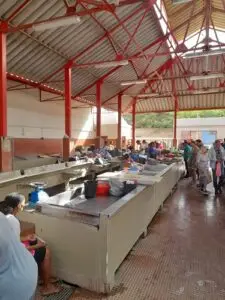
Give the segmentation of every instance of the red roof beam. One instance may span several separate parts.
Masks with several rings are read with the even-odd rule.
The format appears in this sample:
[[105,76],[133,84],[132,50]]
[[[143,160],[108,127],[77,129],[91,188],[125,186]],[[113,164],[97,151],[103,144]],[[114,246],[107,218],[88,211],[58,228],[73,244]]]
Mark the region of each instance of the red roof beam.
[[190,19],[194,12],[194,10],[196,6],[197,0],[195,0],[191,2],[192,6],[192,9],[190,10],[189,21],[186,28],[183,40],[183,44],[185,42],[188,35],[189,30],[191,22],[190,23]]
[[[188,111],[202,111],[206,110],[204,111],[211,110],[221,110],[225,109],[225,106],[213,106],[212,108],[208,108],[207,106],[207,108],[203,107],[193,108],[184,109],[180,109],[179,112]],[[141,114],[158,113],[165,113],[172,112],[175,110],[171,109],[169,110],[159,110],[151,111],[153,110],[149,111],[141,112],[137,112],[137,114]]]
[[[79,96],[97,84],[98,81],[100,81],[104,80],[109,76],[122,67],[123,66],[120,66],[116,67],[112,69],[101,77],[97,79],[94,83],[91,84],[87,87],[81,91],[76,95],[74,95],[76,96],[74,97]],[[144,48],[143,51],[146,51],[155,45],[156,41],[152,43]],[[138,54],[137,52],[134,56],[138,57],[140,55],[140,51]]]
[[[166,70],[170,68],[175,61],[176,63],[176,59],[170,59],[164,63],[159,69],[155,71],[156,74],[156,71],[158,75],[159,75],[165,71]],[[150,81],[148,81],[147,85],[142,89],[140,93],[145,93],[145,92],[149,87],[149,83],[153,82],[152,81],[156,81],[156,78],[152,78],[151,80],[150,78]],[[138,96],[134,97],[130,104],[129,104],[125,110],[125,112],[132,106],[134,101],[137,101],[137,97]],[[147,75],[149,78],[149,76],[153,74],[152,73]]]
[[123,54],[126,53],[126,52],[128,49],[131,43],[134,39],[136,34],[143,22],[145,17],[146,17],[146,15],[148,11],[147,9],[146,9],[140,20],[137,25],[128,42],[123,51]]
[[[136,42],[135,37],[131,35],[131,34],[125,25],[125,23],[122,23],[120,19],[116,13],[115,10],[114,10],[111,8],[109,3],[105,0],[102,1],[106,4],[105,5],[111,10],[111,12],[124,30],[127,34],[128,35],[130,39],[130,41],[131,39],[136,46],[138,51],[142,52],[142,48],[140,44]],[[152,7],[156,2],[156,0],[151,0],[152,3],[151,4],[147,9],[148,10],[150,10]]]
[[8,17],[8,18],[4,21],[9,22],[12,20],[25,8],[32,0],[26,0],[20,4]]
[[[105,33],[105,34],[81,52],[75,56],[70,59],[74,61],[76,61],[77,60],[84,55],[85,55],[86,52],[97,47],[98,43],[99,43],[107,37],[107,33]],[[163,42],[161,41],[165,42],[171,33],[169,33],[166,35],[158,38],[153,42],[151,43],[152,47],[158,43]],[[55,75],[64,69],[65,65],[64,65],[58,69],[51,74],[47,77],[42,80],[42,82],[46,82],[47,81]],[[122,22],[126,22],[141,11],[142,9],[142,7],[140,7],[131,14],[122,20],[120,21]],[[175,32],[184,26],[189,21],[186,21],[175,28],[171,31]],[[116,26],[111,29],[108,33],[112,33],[120,27],[120,24],[117,24]],[[198,16],[202,14],[203,11],[200,11],[200,12],[190,18],[192,20]]]
[[66,8],[70,8],[69,7],[67,0],[63,0],[64,4],[65,4]]
[[[10,73],[7,73],[7,79],[22,83],[22,84],[31,86],[32,87],[37,88],[43,91],[54,94],[64,96],[64,92],[60,90],[56,89],[53,88],[47,85],[33,81],[18,75]],[[94,105],[94,103],[80,97],[72,97],[72,99],[82,103],[86,103],[90,105]]]
[[[118,24],[115,26],[114,27],[99,38],[85,49],[83,51],[71,58],[71,60],[75,61],[77,60],[84,55],[89,51],[92,49],[96,48],[98,44],[104,40],[106,37],[107,39],[108,34],[112,34],[114,32],[119,28],[120,28],[121,24]],[[121,23],[125,23],[137,14],[142,11],[142,7],[139,7],[128,16],[121,20]],[[51,74],[47,77],[42,80],[42,82],[48,81],[49,79],[64,69],[65,65],[64,65],[58,69]]]
[[[173,32],[171,30],[167,20],[166,20],[161,12],[160,11],[161,17],[164,21],[166,25],[168,30],[173,38],[174,42],[176,42],[176,43],[178,47],[178,43],[175,37],[174,36]],[[186,70],[183,63],[182,63],[181,59],[176,53],[176,51],[175,54],[178,59],[179,63],[177,63],[178,66],[181,70],[180,66],[180,64],[184,72],[186,72]],[[186,79],[186,83],[188,87],[188,88],[192,88],[191,87],[188,81]],[[191,18],[190,17],[187,21],[188,23],[191,22]],[[173,49],[175,51],[173,44],[171,42],[171,46]],[[156,3],[156,8],[157,6],[158,10],[160,9]],[[183,24],[187,23],[185,22],[181,23]],[[159,23],[160,29],[161,27]],[[156,13],[155,14],[156,16]]]
[[64,19],[67,17],[76,16],[80,16],[80,17],[88,15],[99,12],[106,11],[106,9],[100,8],[91,8],[89,9],[80,11],[68,14],[61,16],[50,18],[49,19],[35,22],[32,23],[22,24],[15,26],[9,25],[7,31],[7,33],[12,32],[16,32],[22,30],[28,29],[41,24],[48,22],[48,23],[51,22],[57,21],[63,19]]
[[[104,104],[106,103],[115,97],[118,96],[119,93],[123,93],[127,90],[133,86],[134,85],[129,86],[120,91],[115,95],[111,97],[102,103]],[[147,66],[142,74],[141,74],[140,78],[143,77],[143,76],[148,68],[153,59],[151,59],[149,63],[148,62]],[[162,42],[156,51],[156,54],[157,52],[160,48],[162,44]]]
[[211,1],[206,1],[205,4],[205,20],[206,36],[205,40],[206,42],[206,46],[208,50],[209,47],[210,36],[209,38],[210,21],[211,17],[212,9]]

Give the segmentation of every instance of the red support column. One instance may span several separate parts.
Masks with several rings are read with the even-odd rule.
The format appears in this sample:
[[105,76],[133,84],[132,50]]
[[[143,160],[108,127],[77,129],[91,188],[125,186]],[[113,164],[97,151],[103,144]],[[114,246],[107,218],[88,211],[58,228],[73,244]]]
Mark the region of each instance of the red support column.
[[69,68],[65,68],[65,135],[71,138],[71,68],[67,67]]
[[122,119],[122,96],[121,92],[118,96],[118,124],[117,139],[117,148],[120,149],[121,149],[121,131],[122,121],[121,123]]
[[7,136],[7,89],[6,60],[6,33],[2,32],[2,26],[1,24],[0,33],[0,136],[3,137]]
[[135,146],[135,137],[136,121],[136,102],[134,102],[132,106],[132,144],[134,148]]
[[6,70],[7,66],[6,49],[6,39],[7,23],[2,22],[0,25],[0,172],[6,172],[12,170],[12,159],[13,155],[12,150],[12,142],[7,136],[7,77]]
[[98,81],[96,85],[96,106],[97,110],[96,119],[96,147],[99,148],[101,147],[101,89],[102,81]]
[[63,156],[64,160],[68,160],[69,157],[71,153],[71,141],[72,133],[71,124],[72,126],[71,117],[72,110],[71,107],[71,95],[72,97],[71,90],[71,76],[72,72],[71,70],[71,66],[67,66],[65,69],[64,78],[65,98],[65,135],[63,141]]
[[177,96],[175,96],[175,103],[174,118],[174,122],[173,127],[174,131],[173,136],[173,145],[176,149],[177,145]]
[[176,90],[176,84],[174,76],[173,67],[172,65],[170,71],[171,77],[172,89],[172,93],[174,100],[174,117],[173,130],[174,128],[173,137],[173,147],[177,148],[177,119],[178,103],[178,98]]

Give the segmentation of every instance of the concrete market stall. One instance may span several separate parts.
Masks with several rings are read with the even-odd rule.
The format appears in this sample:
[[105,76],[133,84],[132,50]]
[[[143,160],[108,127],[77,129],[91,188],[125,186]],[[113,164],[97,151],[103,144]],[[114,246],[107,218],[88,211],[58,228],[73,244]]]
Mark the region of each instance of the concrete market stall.
[[111,197],[88,200],[71,209],[59,205],[71,196],[71,191],[56,196],[49,201],[52,204],[42,205],[40,211],[26,210],[20,214],[20,220],[28,222],[34,223],[36,228],[36,233],[46,240],[53,253],[53,267],[55,275],[64,280],[70,283],[75,284],[93,291],[107,293],[111,291],[115,283],[115,273],[118,268],[141,235],[146,233],[149,224],[163,203],[176,185],[182,173],[182,163],[173,163],[164,170],[155,176],[150,177],[148,185],[138,185],[136,189],[120,199]]

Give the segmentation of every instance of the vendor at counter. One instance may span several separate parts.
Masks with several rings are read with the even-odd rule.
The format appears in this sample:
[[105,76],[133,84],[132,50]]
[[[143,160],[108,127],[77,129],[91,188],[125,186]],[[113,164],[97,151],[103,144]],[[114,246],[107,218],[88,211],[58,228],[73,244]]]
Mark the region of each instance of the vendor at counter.
[[143,140],[141,144],[141,149],[139,150],[143,150],[146,151],[148,148],[148,144],[146,140]]
[[157,151],[156,144],[155,142],[151,142],[148,147],[148,155],[151,159],[152,158],[156,159],[160,151],[158,149]]

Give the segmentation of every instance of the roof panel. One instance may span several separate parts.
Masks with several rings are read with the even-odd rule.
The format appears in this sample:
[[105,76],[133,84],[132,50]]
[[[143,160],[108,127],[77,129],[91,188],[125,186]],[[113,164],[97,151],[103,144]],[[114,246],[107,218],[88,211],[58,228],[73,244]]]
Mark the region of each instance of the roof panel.
[[[96,16],[98,20],[106,30],[110,30],[111,29],[115,26],[118,25],[118,21],[112,13],[106,12],[101,12],[94,15]],[[137,3],[133,5],[124,6],[117,8],[117,15],[120,20],[121,20],[134,12],[139,8],[140,8],[142,4],[141,3]]]
[[214,94],[205,94],[199,95],[185,96],[179,97],[179,109],[182,110],[188,110],[188,109],[192,110],[202,108],[200,109],[204,108],[206,109],[211,107],[212,108],[219,108],[224,107],[224,93],[216,93]]
[[138,101],[137,102],[137,111],[138,113],[153,112],[166,111],[170,111],[174,110],[174,103],[173,99],[168,97],[169,98],[152,98],[145,100],[141,99]]
[[[120,82],[148,76],[170,59],[170,55],[161,55],[152,57],[156,52],[167,53],[168,49],[167,44],[163,42],[159,50],[159,44],[149,47],[152,43],[162,36],[160,27],[153,10],[149,10],[135,35],[135,31],[145,12],[145,8],[141,2],[116,8],[117,19],[113,13],[105,12],[97,13],[92,16],[88,15],[81,18],[81,23],[76,25],[38,32],[31,29],[24,31],[8,34],[7,39],[7,63],[8,71],[36,81],[42,81],[51,75],[47,84],[64,91],[64,73],[63,68],[69,59],[74,58],[78,65],[104,61],[113,61],[119,57],[130,58],[130,65],[117,68],[96,69],[93,65],[83,68],[74,68],[72,74],[72,90],[73,96],[77,94],[86,95],[86,98],[94,103],[96,98],[96,88],[95,84],[99,78],[105,77],[103,82],[101,96],[102,102],[107,101],[107,106],[117,110],[117,96],[119,92],[124,91],[123,104],[123,110],[127,110],[132,102],[133,96],[144,92],[149,93],[155,90],[162,95],[172,91],[171,74],[168,70],[161,74],[165,79],[151,82],[146,90],[145,85],[136,85],[129,87],[121,87]],[[210,56],[208,62],[203,58],[190,60],[182,60],[173,66],[176,90],[179,95],[180,109],[192,109],[196,107],[220,107],[225,105],[221,85],[224,81],[217,79],[205,80],[191,82],[189,77],[193,74],[201,74],[205,71],[215,72],[224,72],[225,59],[221,56]],[[181,40],[187,29],[189,34],[200,29],[205,13],[204,0],[193,1],[195,4],[194,11],[191,3],[172,7],[171,0],[165,0],[166,7],[169,18],[169,24],[172,29],[186,22],[174,35]],[[12,20],[12,24],[23,24],[65,15],[66,7],[62,0],[54,0],[48,1],[40,0],[38,1],[30,1],[22,11]],[[170,96],[159,96],[155,98],[137,100],[137,112],[166,111],[174,109],[174,99]],[[225,28],[223,13],[224,8],[221,0],[212,0],[212,19],[216,27]],[[0,11],[2,17],[8,17],[23,1],[21,0],[10,0],[4,1],[0,0]],[[196,89],[219,87],[217,94],[191,95],[188,88],[192,83]],[[203,12],[188,25],[188,20],[192,11],[196,14]],[[74,5],[76,0],[68,0],[69,5]],[[94,7],[84,3],[83,7]],[[114,28],[110,35],[106,32]],[[77,10],[83,10],[80,4]],[[108,0],[108,3],[113,3],[113,0]],[[134,35],[134,40],[130,39]]]

